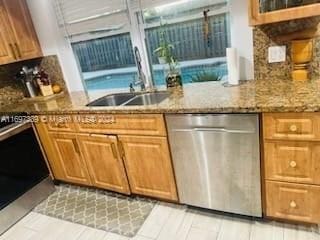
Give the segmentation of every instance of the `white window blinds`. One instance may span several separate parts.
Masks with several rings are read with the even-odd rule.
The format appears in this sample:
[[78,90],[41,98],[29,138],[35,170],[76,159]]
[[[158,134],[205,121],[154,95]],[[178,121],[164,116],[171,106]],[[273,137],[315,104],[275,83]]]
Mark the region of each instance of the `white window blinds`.
[[[165,4],[169,4],[173,2],[177,2],[176,1],[168,0],[141,0],[141,5],[143,9],[150,8],[152,8],[160,6]],[[178,1],[180,0],[176,0]]]
[[208,6],[216,4],[223,3],[227,2],[227,0],[200,0],[196,1],[188,0],[140,0],[142,9],[155,8],[159,8],[160,10],[163,8],[169,8],[171,9],[185,7],[199,8],[201,7]]
[[55,3],[58,21],[60,27],[67,37],[69,37],[72,42],[78,42],[112,35],[129,32],[130,28],[129,25],[130,25],[126,0],[53,0]]

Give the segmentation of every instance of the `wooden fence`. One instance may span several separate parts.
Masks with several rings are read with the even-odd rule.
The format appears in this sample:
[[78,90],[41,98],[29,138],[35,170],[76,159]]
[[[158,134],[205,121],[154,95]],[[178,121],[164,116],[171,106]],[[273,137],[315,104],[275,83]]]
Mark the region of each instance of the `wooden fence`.
[[[183,61],[210,58],[226,56],[226,48],[230,46],[230,38],[228,24],[229,26],[227,13],[220,15],[209,17],[209,23],[210,29],[209,34],[209,38],[204,37],[204,23],[202,19],[189,21],[177,24],[168,25],[164,27],[167,36],[169,40],[174,46],[173,52],[175,56],[179,61]],[[77,43],[73,43],[73,48],[79,60],[83,72],[129,67],[135,65],[131,42],[129,33]],[[151,28],[146,30],[146,36],[148,40],[148,47],[152,57],[152,63],[157,65],[158,61],[157,57],[153,51],[159,46],[160,34],[162,30],[161,27]]]

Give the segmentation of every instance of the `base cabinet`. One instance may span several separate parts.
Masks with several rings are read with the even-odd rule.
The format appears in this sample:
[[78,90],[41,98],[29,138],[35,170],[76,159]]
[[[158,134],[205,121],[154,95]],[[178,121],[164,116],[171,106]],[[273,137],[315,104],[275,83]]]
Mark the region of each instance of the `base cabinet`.
[[97,187],[118,192],[126,194],[130,194],[130,190],[123,162],[121,158],[120,153],[117,146],[118,142],[116,136],[100,135],[91,135],[79,135],[78,139],[80,146],[81,151],[85,160],[92,180],[92,184]]
[[[114,117],[114,122],[106,124],[86,124],[86,129],[82,123],[51,123],[37,123],[36,127],[53,173],[55,178],[66,182],[74,183],[101,188],[129,195],[132,193],[167,200],[174,201],[178,200],[174,175],[166,134],[164,121],[162,115],[148,115],[144,117],[143,113],[141,116],[128,116],[122,115]],[[132,129],[128,123],[124,124],[124,119],[134,119]],[[148,123],[147,127],[148,131],[143,129],[143,125]],[[152,134],[151,136],[145,136],[146,132]],[[107,132],[110,127],[110,133]]]
[[320,223],[320,213],[319,209],[320,205],[320,160],[319,156],[320,152],[320,113],[269,113],[263,115],[264,156],[264,171],[266,216],[271,218],[308,223]]
[[76,135],[71,133],[50,133],[49,136],[50,136],[55,154],[53,159],[50,160],[50,163],[52,163],[57,167],[55,168],[60,168],[59,175],[55,175],[57,179],[66,181],[68,182],[81,184],[86,185],[91,185],[91,180],[85,163],[82,158],[79,146]]
[[288,141],[266,141],[264,145],[265,158],[264,160],[266,168],[266,178],[270,180],[305,184],[320,185],[320,142],[308,142],[300,141],[296,142]]
[[300,184],[295,184],[278,182],[268,181],[266,182],[267,200],[267,216],[301,222],[318,223],[320,222],[320,213],[319,209],[320,203],[320,186],[315,186]]
[[136,194],[166,199],[176,201],[177,197],[176,187],[170,155],[168,147],[167,138],[163,137],[130,136],[119,136],[119,140],[124,152],[124,159],[132,192]]

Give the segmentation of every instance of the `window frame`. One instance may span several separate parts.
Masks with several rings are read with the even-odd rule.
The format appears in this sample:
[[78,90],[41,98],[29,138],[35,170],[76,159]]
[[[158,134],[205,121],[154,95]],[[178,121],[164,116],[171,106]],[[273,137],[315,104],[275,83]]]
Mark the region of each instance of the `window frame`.
[[[152,28],[161,26],[159,23],[154,23],[150,24],[146,23],[143,17],[143,12],[144,10],[141,5],[140,0],[125,0],[127,5],[127,11],[129,20],[130,28],[130,34],[133,50],[137,46],[140,51],[142,62],[142,71],[146,78],[146,86],[149,90],[155,88],[155,84],[153,80],[153,73],[152,59],[148,50],[146,42],[146,30]],[[174,24],[181,23],[187,20],[188,21],[193,20],[200,19],[204,16],[201,14],[194,14],[190,17],[185,17],[185,16],[170,20],[166,21],[169,24]],[[221,14],[230,14],[229,1],[228,1],[227,5],[215,11],[209,11],[209,17]],[[86,91],[89,92],[86,86],[79,60],[74,50],[73,53],[76,60],[77,64],[82,76],[82,83]],[[72,36],[67,32],[67,28],[63,25],[61,32],[71,45],[71,40]],[[127,31],[124,32],[120,31],[120,33],[118,31],[102,36],[105,37],[117,35],[123,33],[127,33]],[[56,7],[56,11],[58,9],[60,15],[63,16],[60,8]],[[60,0],[55,0],[58,1],[58,5]],[[227,30],[230,32],[230,29]],[[59,25],[59,19],[58,22]],[[129,91],[129,85],[128,88]]]

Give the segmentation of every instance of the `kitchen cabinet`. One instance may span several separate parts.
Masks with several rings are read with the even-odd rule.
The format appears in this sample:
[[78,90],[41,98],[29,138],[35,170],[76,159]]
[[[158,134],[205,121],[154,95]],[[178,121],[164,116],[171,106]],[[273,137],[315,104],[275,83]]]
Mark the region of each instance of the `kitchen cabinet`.
[[267,217],[280,219],[311,223],[318,223],[320,220],[320,215],[318,210],[320,203],[320,131],[319,127],[320,120],[320,113],[267,113],[263,115],[264,160],[264,168],[265,208]]
[[301,113],[297,114],[289,113],[275,113],[271,114],[264,114],[264,135],[266,139],[281,140],[297,140],[316,141],[320,141],[320,115],[313,113]]
[[85,135],[78,135],[79,142],[81,151],[86,162],[92,180],[92,184],[97,187],[122,193],[126,194],[130,194],[130,191],[124,166],[120,151],[117,149],[118,141],[116,136],[100,135],[91,135],[87,134]]
[[30,13],[28,9],[27,4],[25,0],[0,0],[0,19],[1,23],[0,28],[0,64],[6,64],[14,62],[36,58],[42,56],[42,52],[32,21]]
[[249,0],[249,17],[250,25],[254,26],[255,25],[259,25],[272,23],[285,21],[304,18],[320,15],[320,5],[319,1],[315,0],[302,0],[298,1],[294,0],[283,1],[275,0]]
[[48,131],[57,132],[55,131],[62,132],[76,132],[76,128],[71,117],[69,116],[60,116],[57,118],[53,117],[55,116],[51,116],[46,120],[48,121],[46,125],[48,129]]
[[[6,14],[4,10],[0,4],[0,20],[1,24],[0,29],[0,64],[4,64],[16,61],[16,58],[13,45],[12,46],[12,41],[10,37],[11,31],[9,27],[9,21]],[[1,5],[1,0],[0,3]]]
[[36,123],[37,129],[55,178],[62,181],[92,186],[126,194],[132,193],[172,201],[178,201],[174,175],[166,133],[164,118],[161,114],[120,114],[102,115],[91,114],[87,115],[61,116],[57,119],[53,116],[40,117],[49,121]]
[[54,149],[55,154],[54,159],[50,160],[61,169],[62,176],[59,180],[69,181],[68,182],[81,184],[90,186],[91,184],[90,176],[85,163],[82,157],[76,135],[71,133],[49,133],[49,136],[52,142]]
[[[166,129],[163,117],[161,114],[126,114],[104,115],[97,115],[93,114],[89,116],[77,116],[78,120],[77,129],[78,132],[86,133],[91,132],[89,133],[110,134],[137,135],[160,136],[166,136]],[[92,117],[92,121],[90,121],[90,117]],[[91,123],[94,122],[94,124]]]
[[129,180],[132,192],[137,194],[176,201],[177,199],[177,195],[172,165],[168,147],[167,138],[163,137],[133,136],[119,136],[120,143],[123,148],[125,165],[127,170]]
[[284,219],[301,222],[319,223],[320,219],[320,213],[319,209],[320,203],[320,186],[299,184],[295,184],[280,182],[267,181],[266,186],[267,192],[268,214],[276,218]]
[[267,141],[264,146],[265,158],[266,174],[266,178],[272,180],[277,181],[292,182],[310,184],[316,184],[320,185],[320,142],[305,142],[297,141],[299,142],[281,141]]

